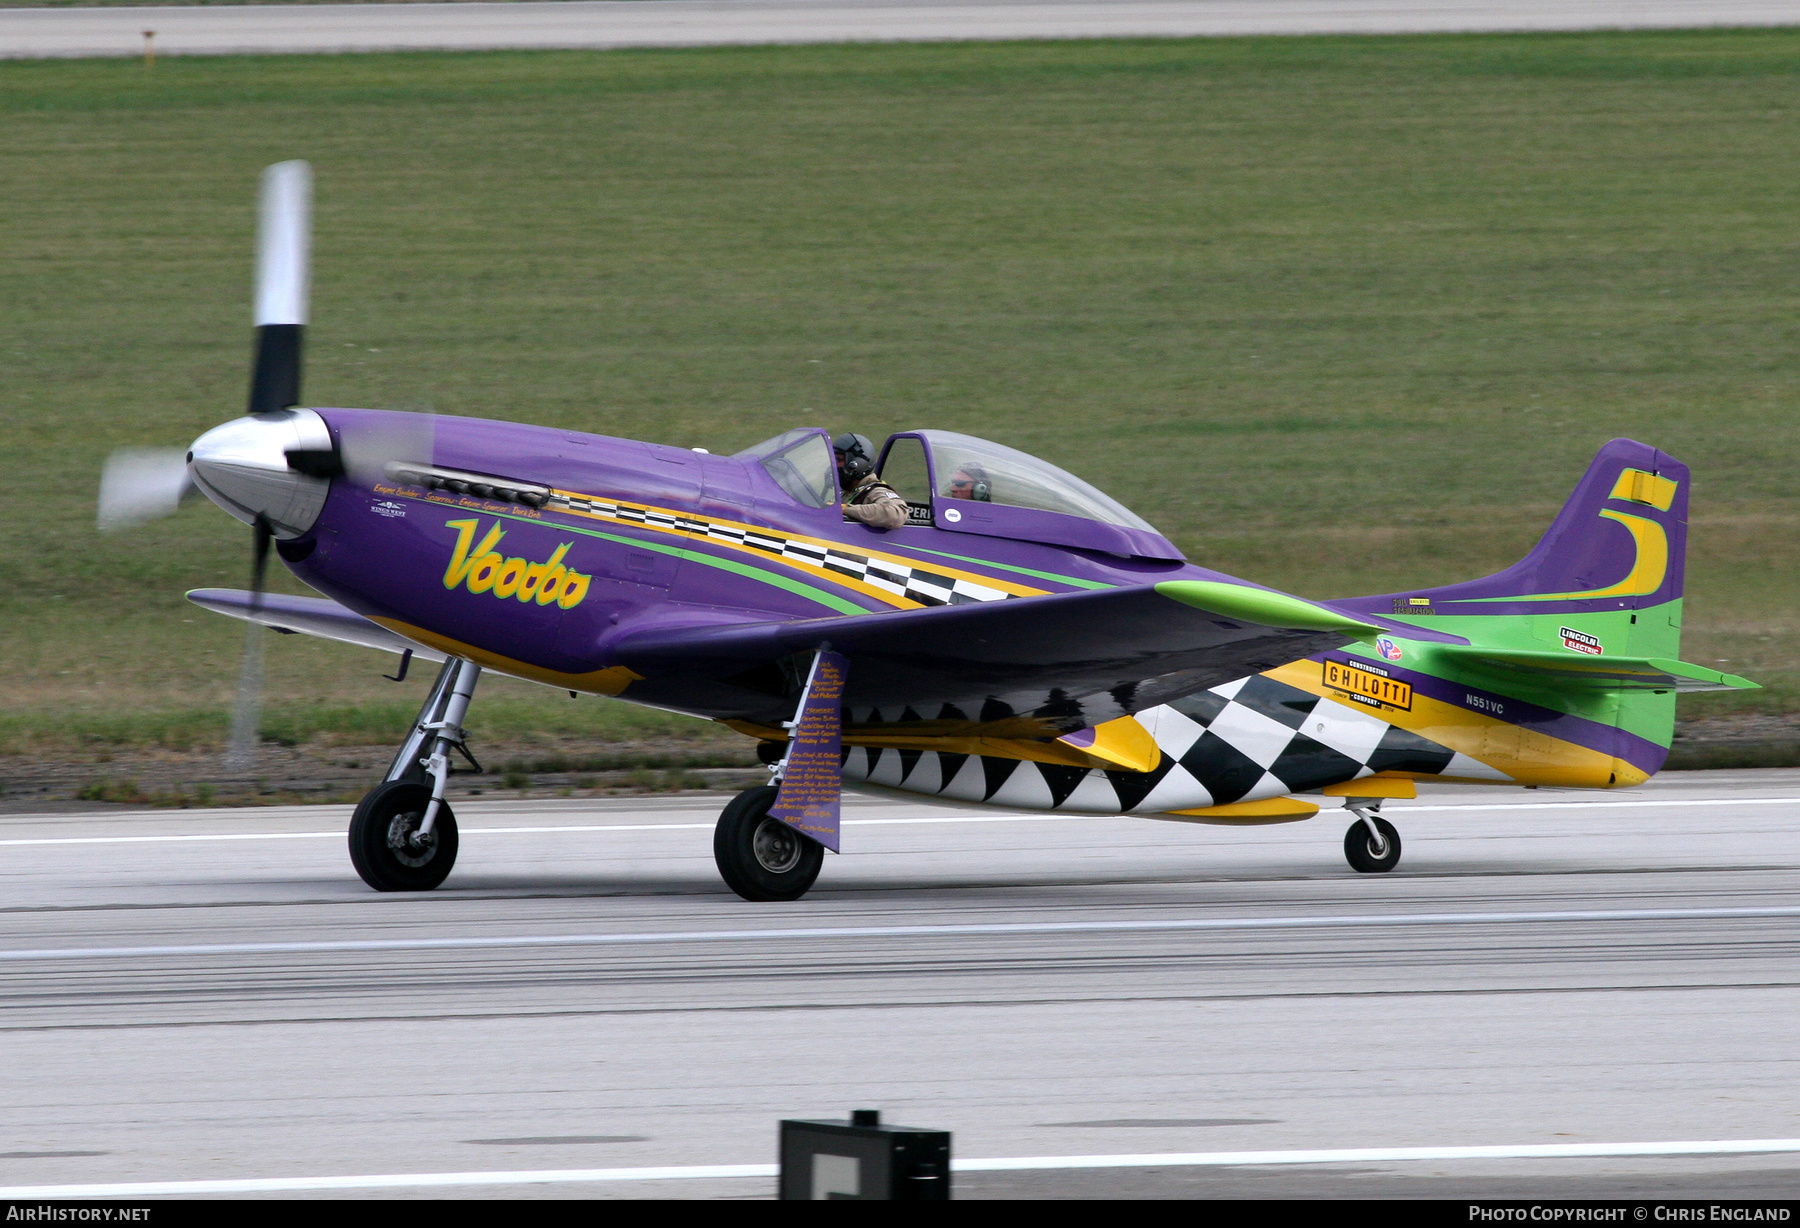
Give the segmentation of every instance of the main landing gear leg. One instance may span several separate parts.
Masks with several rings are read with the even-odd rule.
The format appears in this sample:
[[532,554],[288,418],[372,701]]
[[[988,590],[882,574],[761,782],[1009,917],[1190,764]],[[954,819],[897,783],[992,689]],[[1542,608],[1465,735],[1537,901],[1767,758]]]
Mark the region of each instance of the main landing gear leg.
[[825,850],[821,844],[768,814],[780,790],[777,785],[756,786],[740,793],[725,807],[715,828],[714,859],[725,883],[739,896],[750,901],[787,901],[799,899],[811,888],[821,871]]
[[1361,873],[1386,873],[1398,864],[1401,854],[1401,842],[1396,827],[1378,815],[1382,799],[1351,798],[1344,805],[1357,819],[1347,831],[1344,844],[1346,857],[1352,868]]
[[842,711],[847,662],[824,642],[816,651],[792,721],[783,722],[790,735],[782,742],[763,742],[757,755],[770,770],[771,784],[742,791],[723,811],[714,832],[715,862],[726,884],[739,896],[749,901],[789,901],[801,898],[820,875],[825,847],[839,850],[841,786],[840,782]]
[[474,663],[452,658],[445,663],[408,736],[397,753],[383,783],[365,795],[356,810],[348,833],[352,864],[366,883],[379,891],[418,891],[431,889],[443,882],[453,867],[459,849],[455,816],[443,797],[451,774],[451,752],[462,755],[478,773],[481,769],[467,750],[462,724],[481,671]]
[[824,846],[767,814],[778,795],[789,744],[764,742],[757,749],[771,775],[771,783],[742,791],[725,807],[715,828],[714,848],[716,865],[727,885],[742,898],[753,901],[786,901],[800,898],[814,884],[823,866]]

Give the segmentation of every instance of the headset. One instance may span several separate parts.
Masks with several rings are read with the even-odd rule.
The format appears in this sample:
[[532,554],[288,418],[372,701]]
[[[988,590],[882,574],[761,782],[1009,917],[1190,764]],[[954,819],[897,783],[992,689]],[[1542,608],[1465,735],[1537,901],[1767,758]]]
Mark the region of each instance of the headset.
[[844,433],[834,438],[832,444],[840,471],[848,485],[853,485],[874,472],[873,443],[867,437],[853,433]]
[[958,467],[956,472],[969,480],[970,492],[967,499],[979,502],[991,502],[991,482],[985,469],[978,464],[968,463]]

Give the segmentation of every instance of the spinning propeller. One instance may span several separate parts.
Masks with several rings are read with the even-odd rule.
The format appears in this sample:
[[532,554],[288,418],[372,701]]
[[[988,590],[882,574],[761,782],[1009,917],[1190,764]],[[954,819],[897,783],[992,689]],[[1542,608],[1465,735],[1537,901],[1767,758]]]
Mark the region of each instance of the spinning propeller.
[[[121,449],[108,458],[100,481],[97,522],[102,531],[115,531],[171,514],[197,490],[252,527],[252,610],[260,607],[270,546],[277,536],[295,536],[309,528],[323,504],[328,479],[344,470],[324,422],[306,411],[293,411],[300,400],[303,340],[308,300],[312,174],[308,162],[292,160],[267,167],[261,179],[255,302],[255,350],[248,402],[249,416],[210,431],[188,449]],[[244,771],[253,766],[262,686],[262,626],[252,623],[248,630],[226,759],[227,768]]]
[[[273,164],[263,171],[259,207],[255,302],[255,347],[248,402],[250,415],[276,414],[300,403],[304,330],[309,300],[312,184],[311,166],[303,160]],[[227,769],[243,771],[253,767],[258,735],[263,676],[263,627],[252,622],[247,635],[226,758]],[[268,515],[259,510],[252,517],[252,611],[260,609],[274,529]],[[290,467],[324,478],[331,477],[330,448],[285,457]]]
[[[251,415],[278,413],[300,402],[302,342],[308,298],[311,194],[311,167],[302,160],[271,165],[263,172],[259,218],[255,316],[256,340],[248,408]],[[134,448],[115,451],[106,463],[100,485],[97,520],[101,531],[117,530],[172,514],[196,489],[188,450]]]

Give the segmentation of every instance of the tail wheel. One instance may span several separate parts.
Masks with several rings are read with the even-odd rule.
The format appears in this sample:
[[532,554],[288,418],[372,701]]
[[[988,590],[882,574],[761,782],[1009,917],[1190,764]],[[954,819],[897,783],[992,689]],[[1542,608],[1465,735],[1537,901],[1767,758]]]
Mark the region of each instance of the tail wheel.
[[823,864],[824,846],[767,814],[779,791],[775,786],[761,786],[740,792],[724,809],[715,829],[714,850],[716,864],[726,884],[740,897],[753,901],[796,900],[805,894],[815,882]]
[[440,885],[449,875],[458,853],[458,835],[454,816],[448,804],[441,804],[430,835],[421,838],[417,835],[432,793],[424,784],[392,780],[376,787],[360,801],[349,828],[349,851],[356,870],[367,884],[378,891],[424,891]]
[[1346,857],[1352,868],[1361,873],[1384,873],[1393,869],[1399,862],[1401,855],[1401,843],[1397,830],[1387,820],[1377,817],[1372,820],[1381,837],[1379,844],[1365,822],[1360,820],[1352,824],[1346,834],[1344,845]]

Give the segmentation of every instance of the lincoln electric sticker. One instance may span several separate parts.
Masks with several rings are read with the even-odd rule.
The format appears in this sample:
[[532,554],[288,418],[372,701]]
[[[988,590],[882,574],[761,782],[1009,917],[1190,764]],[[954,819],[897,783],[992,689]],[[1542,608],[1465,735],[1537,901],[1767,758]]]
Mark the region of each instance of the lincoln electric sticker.
[[562,560],[574,543],[562,543],[546,561],[530,561],[523,557],[503,557],[498,548],[505,534],[497,520],[471,549],[481,522],[472,519],[447,522],[445,527],[457,530],[458,538],[442,582],[447,589],[465,588],[470,592],[545,606],[554,603],[566,610],[575,607],[586,597],[592,577],[569,569]]
[[1600,640],[1594,636],[1566,627],[1560,627],[1560,634],[1563,646],[1569,650],[1589,655],[1603,655],[1604,649]]

